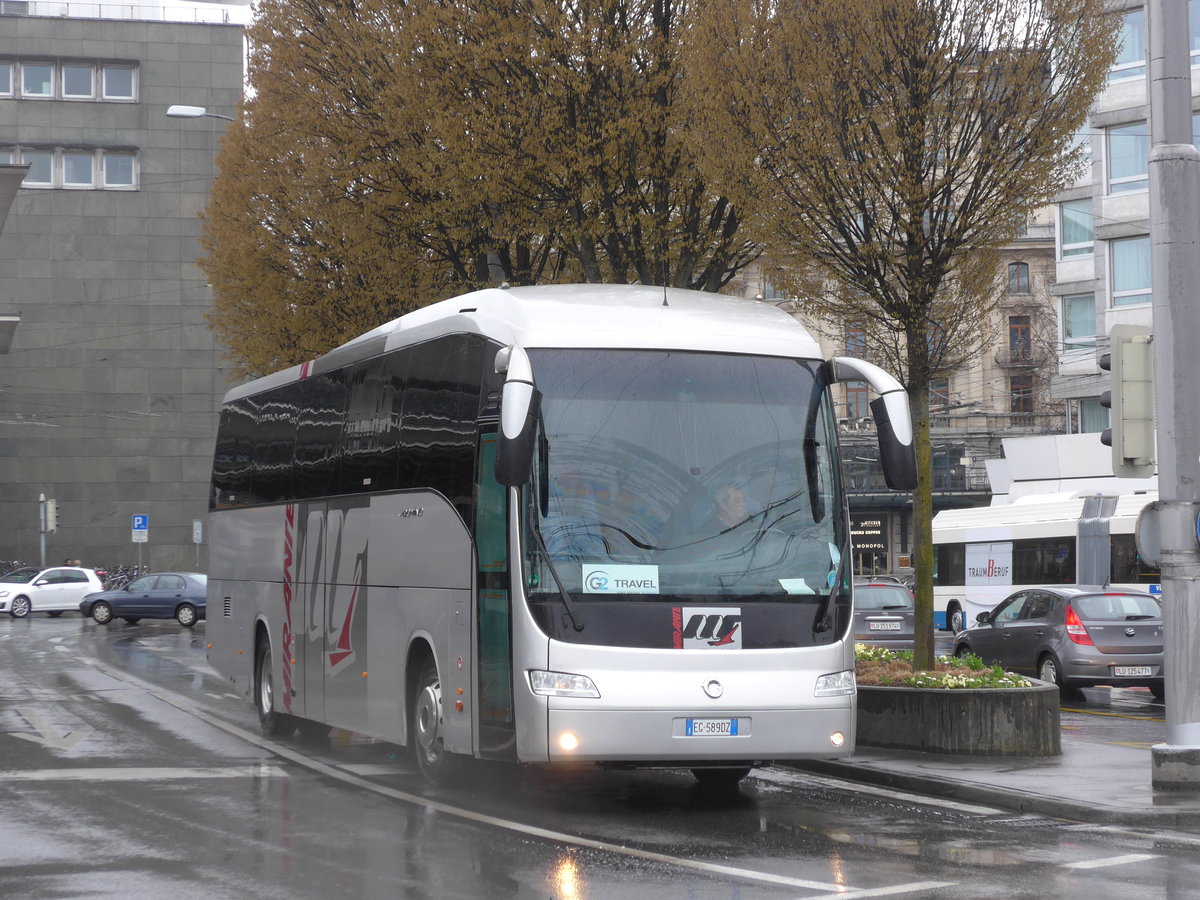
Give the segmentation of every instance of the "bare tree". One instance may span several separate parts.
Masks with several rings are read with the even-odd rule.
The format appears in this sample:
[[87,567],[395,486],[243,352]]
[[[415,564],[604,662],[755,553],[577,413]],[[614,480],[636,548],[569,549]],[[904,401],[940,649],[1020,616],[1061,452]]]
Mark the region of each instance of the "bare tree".
[[689,83],[704,127],[704,171],[743,209],[756,211],[750,231],[778,257],[789,258],[794,280],[812,291],[808,312],[856,325],[884,358],[890,355],[904,378],[914,413],[919,481],[914,497],[914,553],[917,576],[917,666],[933,666],[929,381],[978,349],[998,298],[995,276],[998,249],[1015,235],[1020,222],[1078,176],[1080,159],[1073,142],[1115,56],[1118,22],[1106,13],[1106,0],[711,0],[698,10]]

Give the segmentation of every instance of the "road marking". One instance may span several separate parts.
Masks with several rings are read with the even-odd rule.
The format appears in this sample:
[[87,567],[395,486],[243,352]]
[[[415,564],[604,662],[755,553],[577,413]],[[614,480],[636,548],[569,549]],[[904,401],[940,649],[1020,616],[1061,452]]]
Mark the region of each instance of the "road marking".
[[1156,845],[1163,844],[1172,844],[1196,847],[1200,847],[1200,836],[1191,836],[1176,832],[1153,831],[1106,824],[1080,823],[1074,825],[1066,826],[1065,830],[1100,833],[1108,835],[1122,835],[1137,838]]
[[94,659],[82,658],[109,676],[142,687],[150,695],[212,726],[313,772],[388,798],[467,821],[560,844],[601,851],[628,857],[740,880],[826,892],[820,896],[841,898],[888,896],[954,886],[956,882],[926,882],[863,890],[828,882],[820,882],[678,857],[552,830],[501,818],[459,807],[369,781],[340,767],[324,763],[227,722],[196,707],[180,696],[120,671],[110,669]]
[[64,733],[59,731],[57,727],[41,718],[35,711],[27,708],[19,708],[15,711],[21,716],[37,731],[36,736],[19,732],[9,732],[14,737],[39,744],[51,749],[69,750],[76,746],[84,737],[85,731],[68,732]]
[[979,816],[993,816],[1003,813],[997,808],[968,804],[928,795],[915,794],[872,785],[856,783],[832,777],[806,773],[791,777],[791,772],[780,772],[778,766],[769,776],[765,773],[759,773],[757,777],[767,780],[794,781],[819,784],[831,788],[850,792],[883,797],[920,805],[937,807]]
[[0,772],[0,781],[7,783],[17,781],[26,782],[86,781],[91,782],[164,781],[250,777],[285,777],[286,773],[280,767],[268,764],[198,768],[166,767],[108,767],[51,769]]
[[940,882],[920,882],[887,887],[868,889],[853,889],[843,892],[806,897],[802,900],[856,900],[856,898],[867,898],[897,896],[904,894],[938,889],[944,887],[953,886],[954,883]]
[[1165,718],[1161,718],[1150,716],[1140,716],[1083,709],[1073,708],[1061,707],[1061,712],[1066,712],[1101,717],[1107,717],[1127,719],[1137,721],[1143,721],[1165,723]]
[[1061,867],[1070,869],[1088,870],[1123,865],[1159,858],[1157,854],[1130,854],[1109,858],[1065,864]]

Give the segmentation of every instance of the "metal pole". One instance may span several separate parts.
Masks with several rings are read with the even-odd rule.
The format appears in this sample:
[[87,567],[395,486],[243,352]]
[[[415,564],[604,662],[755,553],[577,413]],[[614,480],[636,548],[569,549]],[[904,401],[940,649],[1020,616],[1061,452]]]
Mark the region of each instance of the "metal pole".
[[1200,785],[1200,623],[1200,543],[1196,532],[1200,507],[1200,429],[1192,365],[1200,345],[1200,310],[1194,294],[1200,281],[1200,155],[1192,143],[1188,4],[1172,0],[1150,0],[1148,5],[1150,65],[1151,149],[1149,170],[1157,447],[1161,518],[1161,533],[1167,741],[1152,748],[1152,785],[1157,789],[1193,789]]
[[39,568],[45,568],[45,544],[46,522],[46,498],[44,493],[39,493],[39,529],[40,551],[40,559]]

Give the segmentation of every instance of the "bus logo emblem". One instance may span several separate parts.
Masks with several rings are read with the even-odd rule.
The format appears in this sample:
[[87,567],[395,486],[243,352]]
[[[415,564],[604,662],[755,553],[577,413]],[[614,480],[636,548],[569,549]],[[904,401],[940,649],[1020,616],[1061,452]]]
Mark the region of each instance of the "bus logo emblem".
[[672,609],[673,621],[673,647],[680,649],[715,649],[719,648],[742,649],[742,610],[738,608],[698,607],[678,607]]

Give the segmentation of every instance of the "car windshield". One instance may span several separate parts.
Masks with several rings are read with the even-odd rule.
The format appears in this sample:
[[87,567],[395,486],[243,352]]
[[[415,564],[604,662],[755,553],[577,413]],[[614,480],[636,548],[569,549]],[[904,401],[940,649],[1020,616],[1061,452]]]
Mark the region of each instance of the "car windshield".
[[905,609],[913,607],[913,599],[908,589],[898,585],[859,585],[854,587],[854,600],[855,608],[860,610]]
[[1106,594],[1080,597],[1071,601],[1081,616],[1086,619],[1111,620],[1142,619],[1156,619],[1161,617],[1161,609],[1157,601],[1149,595],[1129,594]]
[[30,583],[38,574],[42,570],[30,568],[16,569],[0,578],[0,582],[7,583]]

